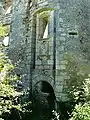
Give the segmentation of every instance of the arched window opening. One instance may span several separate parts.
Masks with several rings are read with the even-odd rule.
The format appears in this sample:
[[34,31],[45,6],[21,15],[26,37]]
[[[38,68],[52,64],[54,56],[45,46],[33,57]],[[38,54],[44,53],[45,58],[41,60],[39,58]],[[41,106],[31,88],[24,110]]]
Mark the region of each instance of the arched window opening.
[[48,38],[48,29],[49,19],[48,21],[49,15],[47,11],[45,11],[38,14],[38,24],[37,22],[38,29],[37,27],[38,36],[37,36],[40,40]]

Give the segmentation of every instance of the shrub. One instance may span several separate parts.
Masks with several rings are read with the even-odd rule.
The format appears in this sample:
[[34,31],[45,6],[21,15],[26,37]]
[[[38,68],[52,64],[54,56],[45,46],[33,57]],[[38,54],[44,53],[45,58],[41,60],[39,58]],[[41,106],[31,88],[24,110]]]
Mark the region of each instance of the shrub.
[[[17,98],[22,94],[18,92],[14,89],[14,86],[9,84],[11,82],[9,81],[17,80],[17,76],[15,74],[13,75],[11,74],[14,68],[14,66],[13,66],[8,58],[3,51],[4,50],[4,46],[3,48],[1,44],[0,45],[0,117],[1,117],[0,119],[2,120],[4,114],[7,113],[9,114],[11,109],[14,108],[19,110],[21,109],[21,105],[19,103],[18,105]],[[6,34],[7,36],[8,31],[6,26],[0,25],[0,38],[5,36]]]
[[66,67],[66,72],[69,77],[70,77],[68,81],[68,79],[65,79],[66,87],[67,85],[66,92],[67,94],[71,101],[72,100],[74,102],[79,102],[77,103],[81,102],[84,102],[85,100],[85,92],[84,87],[85,79],[87,75],[87,73],[85,73],[85,69],[82,69],[86,67],[87,70],[87,68],[86,64],[82,63],[82,61],[80,61],[78,57],[72,53],[68,53],[64,55],[64,60],[68,61],[67,62]]
[[9,61],[5,54],[1,52],[0,53],[0,117],[2,117],[2,115],[6,113],[10,113],[10,110],[13,108],[19,109],[20,111],[21,107],[17,102],[17,98],[22,94],[18,92],[14,89],[14,86],[9,84],[10,81],[17,80],[17,79],[16,75],[11,75],[11,71],[12,71],[14,67],[13,66]]
[[71,115],[72,117],[68,120],[90,120],[90,104],[83,104],[85,105],[80,104],[78,105],[76,105],[74,110],[73,111]]
[[[70,101],[74,102],[75,106],[75,107],[71,115],[72,115],[72,118],[69,120],[90,120],[90,105],[88,104],[90,100],[90,75],[88,75],[88,71],[87,73],[89,67],[90,66],[85,63],[75,55],[71,53],[69,53],[64,56],[65,61],[66,59],[68,63],[66,66],[66,71],[67,75],[71,78],[68,80],[67,78],[65,82],[66,82],[66,87],[67,85],[66,92],[67,94],[70,99]],[[70,114],[70,113],[72,110],[68,113]]]
[[[27,91],[21,92],[17,92],[15,88],[14,83],[16,80],[20,80],[19,76],[16,75],[14,71],[14,67],[11,62],[7,55],[5,54],[4,49],[4,45],[3,47],[0,43],[0,120],[5,120],[3,119],[9,120],[9,116],[12,119],[14,119],[14,116],[17,120],[17,117],[21,119],[24,119],[27,115],[27,114],[30,115],[32,106],[31,102],[29,100],[27,101],[23,101],[23,102],[22,104],[21,98],[23,98],[29,94]],[[2,25],[0,25],[0,38],[5,37],[8,33],[7,27]],[[22,117],[23,115],[23,118]]]
[[0,24],[0,37],[2,37],[7,36],[8,32],[7,26],[2,26],[4,25]]

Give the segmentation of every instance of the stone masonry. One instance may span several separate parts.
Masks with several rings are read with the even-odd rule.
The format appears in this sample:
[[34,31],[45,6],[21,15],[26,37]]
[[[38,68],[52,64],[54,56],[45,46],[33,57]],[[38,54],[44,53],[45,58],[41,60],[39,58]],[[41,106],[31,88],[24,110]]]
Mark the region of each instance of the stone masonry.
[[[30,1],[31,0],[13,0],[12,5],[12,15],[10,32],[9,51],[10,58],[14,64],[16,66],[15,71],[20,77],[22,82],[23,88],[23,89],[32,91],[33,92],[34,87],[37,83],[41,81],[45,81],[49,83],[52,87],[57,101],[66,101],[68,100],[67,95],[63,89],[67,87],[65,82],[66,78],[69,82],[70,81],[70,77],[66,70],[66,67],[68,63],[68,60],[63,57],[69,54],[71,55],[73,54],[78,58],[79,58],[80,63],[90,65],[90,11],[90,0],[37,0],[39,1],[34,0]],[[47,24],[48,26],[48,31],[47,29],[48,34],[46,38],[43,37]],[[89,72],[89,67],[88,70]]]

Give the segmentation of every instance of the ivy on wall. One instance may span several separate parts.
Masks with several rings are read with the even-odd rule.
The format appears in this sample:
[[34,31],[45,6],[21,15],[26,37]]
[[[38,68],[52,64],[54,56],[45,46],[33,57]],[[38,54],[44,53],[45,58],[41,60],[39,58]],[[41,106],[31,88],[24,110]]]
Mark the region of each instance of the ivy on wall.
[[4,37],[8,35],[8,30],[7,26],[2,26],[4,25],[0,24],[0,37]]

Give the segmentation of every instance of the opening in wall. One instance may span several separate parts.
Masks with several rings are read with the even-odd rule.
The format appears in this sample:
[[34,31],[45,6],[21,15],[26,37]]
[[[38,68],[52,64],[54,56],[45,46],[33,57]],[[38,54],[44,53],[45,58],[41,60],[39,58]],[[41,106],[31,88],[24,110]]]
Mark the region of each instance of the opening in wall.
[[45,28],[43,34],[43,39],[47,38],[48,36],[48,22],[46,22]]
[[11,9],[12,4],[12,0],[4,0],[4,9],[10,11],[9,9]]
[[39,40],[40,39],[44,39],[48,38],[48,12],[44,11],[46,12],[41,12],[38,16],[38,31],[37,29],[38,35]]

